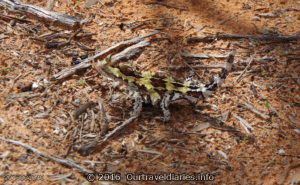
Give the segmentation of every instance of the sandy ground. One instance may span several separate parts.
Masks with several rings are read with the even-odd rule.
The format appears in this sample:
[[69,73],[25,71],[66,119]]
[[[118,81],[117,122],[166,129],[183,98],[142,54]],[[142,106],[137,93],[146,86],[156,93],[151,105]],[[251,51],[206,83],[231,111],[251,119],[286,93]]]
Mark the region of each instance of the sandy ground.
[[[94,33],[93,38],[79,39],[78,43],[96,50],[103,50],[119,42],[157,30],[161,31],[156,41],[131,63],[139,69],[153,71],[167,71],[168,65],[184,66],[180,53],[185,50],[194,53],[219,54],[228,54],[233,48],[237,49],[236,63],[241,63],[229,76],[225,83],[212,98],[198,104],[197,109],[182,103],[171,106],[172,117],[170,123],[164,123],[154,118],[162,113],[158,110],[145,109],[140,118],[117,137],[113,139],[100,150],[88,156],[81,156],[74,150],[66,157],[89,169],[105,173],[142,173],[153,174],[174,173],[179,174],[208,173],[214,176],[214,181],[198,182],[175,182],[128,181],[124,178],[119,182],[99,182],[89,183],[84,176],[75,169],[66,167],[38,156],[20,147],[0,141],[0,183],[6,184],[202,184],[296,184],[300,179],[300,143],[300,114],[299,109],[300,97],[299,88],[300,84],[299,41],[287,43],[263,42],[244,40],[217,40],[211,43],[203,43],[189,44],[185,42],[187,37],[214,35],[218,33],[237,34],[272,34],[292,35],[300,32],[300,1],[249,1],[221,0],[217,1],[195,0],[153,1],[135,0],[104,0],[86,9],[84,0],[57,1],[52,10],[83,18],[90,18],[91,22],[82,27],[84,32]],[[84,118],[72,121],[71,116],[81,103],[103,99],[108,113],[112,116],[125,119],[132,105],[130,101],[124,100],[124,91],[113,89],[113,97],[119,101],[113,105],[109,102],[110,84],[96,74],[92,68],[61,82],[53,84],[45,90],[45,80],[49,81],[53,75],[65,68],[73,65],[71,54],[92,56],[94,51],[83,50],[74,42],[67,46],[57,49],[47,49],[44,43],[34,39],[44,34],[62,30],[53,26],[47,28],[43,22],[28,18],[32,23],[18,23],[14,25],[0,20],[0,136],[26,143],[47,154],[62,157],[76,138],[83,142],[93,139],[100,132],[99,128],[100,122],[97,110],[88,110]],[[226,130],[225,126],[220,128],[209,127],[208,114],[214,120],[229,113],[225,121],[226,125],[236,128],[239,134]],[[244,102],[249,102],[267,117],[263,118],[244,108]],[[247,65],[247,59],[254,54],[255,59],[238,84],[236,80]],[[241,117],[252,126],[253,131],[248,134],[234,115]],[[196,69],[203,80],[207,80],[215,70]],[[186,77],[190,70],[174,70],[168,72],[180,78]],[[224,63],[224,59],[213,59],[197,61],[203,64]],[[47,1],[37,1],[29,0],[25,2],[46,7]],[[22,17],[0,8],[0,14],[7,14],[17,17]],[[41,84],[36,90],[29,89],[34,81]],[[118,121],[111,121],[109,131],[116,127]],[[24,175],[33,179],[25,181],[15,175]],[[92,114],[97,114],[92,127]],[[257,94],[253,94],[252,88],[256,88]],[[50,113],[43,117],[44,112]]]

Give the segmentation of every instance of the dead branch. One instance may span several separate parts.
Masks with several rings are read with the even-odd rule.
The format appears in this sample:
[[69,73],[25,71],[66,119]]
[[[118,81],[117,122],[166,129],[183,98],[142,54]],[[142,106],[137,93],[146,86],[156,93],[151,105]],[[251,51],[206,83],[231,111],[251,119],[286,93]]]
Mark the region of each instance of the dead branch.
[[231,114],[239,121],[241,125],[248,134],[249,134],[254,130],[252,126],[244,119],[237,115],[233,113]]
[[80,25],[80,20],[75,17],[64,14],[59,13],[47,10],[37,6],[23,3],[17,0],[0,0],[0,6],[7,8],[12,12],[23,13],[38,19],[45,21],[46,23],[50,22],[50,23],[71,28],[78,28]]
[[[67,39],[71,38],[74,33],[73,31],[60,31],[62,32],[49,33],[43,34],[37,37],[33,37],[32,39],[39,40],[46,42],[54,39],[63,38]],[[75,40],[79,40],[84,38],[85,39],[91,39],[92,36],[97,34],[93,33],[83,32],[80,29],[81,33],[75,34],[74,39]]]
[[23,19],[7,15],[0,14],[0,19],[4,20],[4,21],[8,22],[12,20],[23,23],[32,23],[30,21]]
[[246,35],[224,34],[220,34],[216,36],[218,37],[216,38],[221,39],[230,39],[228,40],[243,39],[255,40],[262,41],[267,41],[284,42],[288,42],[295,41],[300,39],[300,35],[298,34],[289,36],[277,35]]
[[228,57],[228,55],[222,55],[206,54],[193,54],[186,52],[184,52],[180,55],[183,57],[189,59],[207,59],[214,58],[223,59]]
[[195,37],[191,37],[186,39],[186,43],[188,44],[199,43],[197,42],[209,43],[214,41],[215,39],[216,41],[216,37],[214,36],[197,36]]
[[[190,66],[194,69],[212,69],[225,68],[226,66],[226,64],[216,63],[218,64],[199,64],[192,65]],[[183,69],[187,69],[191,67],[184,65],[186,66],[177,66],[171,65],[173,66],[169,66],[168,69],[175,70]],[[234,63],[234,67],[236,68],[240,68],[241,67],[237,66],[237,63]],[[193,63],[195,62],[191,63],[191,64],[195,64]],[[188,64],[190,64],[189,62]]]
[[250,103],[246,103],[245,101],[244,105],[246,108],[255,114],[266,120],[267,118],[268,120],[269,116],[262,113],[252,105]]
[[89,144],[83,146],[78,149],[78,153],[79,151],[80,155],[85,156],[89,155],[95,151],[98,147],[102,146],[110,139],[117,136],[122,130],[135,120],[138,116],[133,116],[123,122],[121,125],[116,128],[111,132],[105,136],[102,140],[99,141],[98,138],[96,140]]
[[9,139],[3,138],[5,137],[0,137],[0,139],[8,143],[15,144],[13,145],[21,146],[26,149],[34,153],[39,156],[46,158],[50,160],[69,167],[77,169],[82,173],[85,174],[89,173],[93,173],[94,172],[90,170],[83,167],[71,160],[67,159],[63,159],[61,158],[48,155],[27,144],[23,143],[22,142]]
[[[138,43],[142,41],[146,38],[158,33],[159,32],[154,32],[143,36],[134,38],[129,40],[123,41],[98,53],[91,57],[89,57],[82,61],[81,63],[70,68],[67,68],[58,73],[53,76],[52,80],[60,80],[69,77],[78,72],[84,69],[91,67],[92,60],[93,61],[97,59],[101,59],[100,60],[104,58],[113,52],[117,52],[125,48],[133,45]],[[117,61],[121,59],[121,55],[123,55],[123,59],[126,55],[123,53],[113,57],[112,59]],[[136,50],[140,51],[141,50],[141,44],[139,44],[140,47],[134,48],[131,49]],[[129,51],[127,50],[130,56],[130,53],[134,53],[133,51]],[[144,47],[148,45],[143,44]]]
[[121,52],[112,56],[111,60],[112,64],[121,61],[126,61],[131,59],[137,56],[142,52],[145,47],[150,45],[150,43],[146,41],[142,41],[138,43],[127,48]]
[[[184,52],[180,55],[184,58],[189,59],[204,59],[217,58],[221,59],[226,58],[229,56],[227,55],[223,55],[205,54],[193,54],[186,52]],[[212,69],[221,68],[225,68],[225,64],[210,64],[208,65],[200,65],[186,66],[188,65],[182,66],[169,66],[168,69],[174,70],[190,68],[192,67],[194,69]]]
[[98,104],[100,110],[101,118],[101,129],[100,136],[105,136],[103,135],[107,134],[108,130],[109,119],[107,114],[104,108],[103,101],[102,99],[99,99]]
[[289,57],[288,56],[287,61],[294,61],[292,60],[300,61],[300,57]]
[[240,75],[239,75],[235,81],[235,84],[239,83],[242,77],[250,67],[252,62],[253,62],[254,58],[255,55],[251,55],[247,60],[248,65],[247,63],[247,65]]
[[219,39],[230,40],[235,40],[244,39],[261,41],[265,41],[282,42],[287,42],[296,41],[300,39],[300,35],[298,34],[293,35],[289,36],[277,35],[247,35],[229,34],[218,34],[214,36],[203,36],[193,37],[187,38],[186,42],[189,44],[200,42],[212,42]]
[[133,110],[130,115],[132,115],[127,119],[120,125],[111,132],[109,133],[103,138],[99,141],[99,137],[98,137],[91,143],[87,145],[85,145],[77,149],[77,150],[81,155],[86,156],[92,153],[99,147],[103,146],[108,140],[113,138],[120,134],[123,129],[129,126],[135,119],[139,117],[142,109],[142,99],[141,95],[137,92],[135,92],[133,96],[134,96],[135,101],[134,103]]
[[[193,65],[192,68],[197,69],[214,69],[221,68],[225,68],[225,64],[212,64],[208,65]],[[171,67],[167,67],[172,70],[184,69],[191,68],[187,66],[169,66]]]
[[144,149],[142,150],[137,150],[137,152],[146,153],[155,155],[159,155],[160,156],[164,154],[155,150]]

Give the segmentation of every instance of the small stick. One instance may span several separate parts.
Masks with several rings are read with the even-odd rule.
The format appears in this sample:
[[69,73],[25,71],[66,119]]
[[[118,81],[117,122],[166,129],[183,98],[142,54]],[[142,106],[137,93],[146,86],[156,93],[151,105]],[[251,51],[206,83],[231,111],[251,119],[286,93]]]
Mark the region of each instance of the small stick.
[[244,39],[262,41],[283,42],[288,42],[300,40],[300,34],[290,35],[283,36],[279,35],[245,35],[227,34],[215,34],[217,35],[207,36],[203,36],[193,37],[187,38],[186,42],[189,44],[200,42],[212,42],[218,39],[231,40],[235,40]]
[[161,156],[162,154],[162,153],[154,150],[144,149],[142,150],[137,150],[137,152],[146,153],[157,155]]
[[79,118],[79,116],[83,113],[89,108],[91,108],[97,105],[95,102],[91,101],[88,102],[82,105],[77,109],[74,111],[73,117],[75,120]]
[[86,156],[89,155],[95,151],[98,146],[102,146],[104,144],[110,139],[116,136],[126,127],[135,120],[138,116],[133,116],[123,122],[121,125],[116,128],[111,132],[104,137],[101,141],[98,141],[99,138],[98,138],[94,141],[91,143],[87,145],[85,145],[79,148],[78,151],[82,156]]
[[181,55],[182,57],[190,59],[204,59],[217,58],[221,59],[226,58],[229,56],[227,55],[222,55],[206,54],[195,54],[184,52]]
[[[197,69],[207,69],[205,68],[210,69],[225,68],[225,64],[211,64],[209,65],[193,65],[192,68]],[[168,68],[173,70],[176,69],[174,70],[182,69],[191,68],[187,66],[170,66]]]
[[264,119],[268,119],[269,117],[269,116],[262,113],[252,105],[250,103],[246,103],[245,101],[244,105],[247,109],[259,116]]
[[247,65],[243,71],[237,78],[235,81],[235,84],[238,84],[240,81],[242,77],[250,67],[252,62],[253,62],[254,58],[255,55],[251,55],[247,60],[248,65],[247,63]]
[[184,60],[184,64],[190,69],[191,69],[194,74],[197,74],[195,75],[199,78],[201,78],[201,77],[194,68],[195,67],[193,67],[185,61]]
[[93,131],[94,131],[95,127],[95,114],[93,110],[91,110],[91,118],[92,116],[91,120],[92,118],[90,125],[90,130]]
[[48,155],[27,144],[23,143],[22,142],[9,139],[3,138],[5,137],[0,137],[0,139],[8,143],[15,144],[13,145],[21,146],[26,149],[34,153],[39,156],[46,158],[50,160],[69,167],[77,169],[82,173],[85,174],[89,173],[93,173],[94,172],[81,166],[73,161],[69,159],[63,159],[61,158]]
[[252,126],[244,119],[237,115],[233,113],[231,114],[238,120],[239,120],[242,126],[249,135],[253,130],[254,130]]
[[60,25],[72,28],[78,28],[80,25],[80,20],[75,17],[64,14],[58,13],[44,9],[40,7],[33,5],[26,4],[16,0],[12,1],[13,0],[1,0],[0,2],[0,6],[7,8],[12,12],[23,13],[27,14],[39,19],[46,20],[45,23],[47,20],[47,24],[49,22]]
[[116,136],[126,127],[130,124],[137,118],[139,117],[142,109],[142,98],[140,94],[141,93],[135,92],[133,96],[135,100],[133,108],[133,110],[131,113],[131,117],[124,121],[123,122],[122,124],[117,127],[111,132],[105,136],[104,137],[101,141],[97,141],[99,140],[99,137],[98,137],[91,143],[87,145],[83,146],[78,149],[78,151],[81,155],[86,156],[92,153],[96,150],[97,147],[101,146],[107,142],[110,139]]
[[17,77],[13,79],[11,86],[9,89],[9,92],[11,92],[13,88],[13,87],[18,79],[24,74],[20,73]]
[[[97,59],[102,59],[107,56],[113,52],[116,52],[121,50],[125,48],[139,43],[144,40],[144,39],[160,32],[154,32],[143,36],[134,38],[129,40],[123,41],[98,53],[91,57],[89,57],[83,60],[81,63],[70,68],[67,68],[54,75],[52,79],[55,80],[60,80],[69,77],[78,72],[84,69],[88,68],[92,66],[91,62]],[[121,54],[114,57],[114,60],[120,59],[123,54],[124,56],[124,53]]]
[[135,57],[140,54],[145,47],[150,45],[150,43],[146,41],[142,41],[125,49],[119,53],[112,56],[111,59],[111,64],[113,64],[120,61],[126,61],[131,59]]
[[98,104],[100,110],[101,116],[101,129],[100,136],[104,136],[106,133],[107,135],[108,129],[109,120],[105,111],[102,99],[99,99]]
[[67,41],[65,42],[47,42],[46,40],[46,48],[50,49],[55,48],[61,48],[71,44],[71,41],[78,33],[82,31],[83,30],[79,29],[77,31],[70,36],[69,37]]
[[32,22],[24,19],[23,19],[7,15],[0,14],[0,19],[5,20],[3,21],[8,21],[8,22],[12,20],[17,21],[23,23],[30,23]]

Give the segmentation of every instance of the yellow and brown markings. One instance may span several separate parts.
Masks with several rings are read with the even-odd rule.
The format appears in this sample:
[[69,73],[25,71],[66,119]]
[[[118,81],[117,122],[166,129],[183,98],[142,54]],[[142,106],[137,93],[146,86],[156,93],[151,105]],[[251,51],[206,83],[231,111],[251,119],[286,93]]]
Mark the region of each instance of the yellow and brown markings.
[[99,67],[108,74],[116,78],[121,79],[125,82],[129,84],[133,84],[140,88],[144,92],[146,91],[150,96],[151,101],[154,105],[160,100],[164,93],[168,93],[170,94],[174,93],[178,93],[182,95],[187,95],[199,98],[203,98],[211,95],[223,82],[226,78],[232,66],[235,54],[235,51],[232,51],[229,55],[226,65],[218,76],[214,76],[214,78],[207,84],[192,85],[189,83],[182,83],[175,79],[171,76],[160,76],[154,73],[148,72],[141,72],[134,70],[131,66],[122,64],[116,65],[110,65],[110,57],[100,62]]

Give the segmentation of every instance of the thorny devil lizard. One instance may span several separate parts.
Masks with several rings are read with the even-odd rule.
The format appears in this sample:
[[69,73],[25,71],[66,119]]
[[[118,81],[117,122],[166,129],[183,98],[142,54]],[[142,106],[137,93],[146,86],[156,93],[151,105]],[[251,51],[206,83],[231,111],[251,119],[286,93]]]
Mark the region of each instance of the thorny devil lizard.
[[[169,105],[179,99],[185,99],[194,104],[199,100],[208,97],[221,86],[231,70],[236,52],[234,49],[228,56],[226,64],[218,76],[214,76],[212,80],[207,84],[193,83],[188,81],[184,83],[175,80],[171,77],[162,77],[148,72],[140,73],[127,67],[121,67],[111,63],[111,56],[102,61],[99,61],[96,65],[96,70],[102,75],[125,84],[128,88],[130,93],[135,100],[131,117],[122,123],[123,126],[126,125],[139,116],[141,112],[143,103],[151,103],[156,106],[160,106],[164,114],[163,121],[170,121],[170,116]],[[97,138],[94,142],[81,146],[76,149],[81,155],[85,156],[90,154],[96,150],[96,147],[101,145],[123,128],[120,126],[103,137],[100,142]]]
[[151,103],[155,106],[160,106],[163,112],[163,121],[166,122],[170,120],[170,116],[169,105],[173,102],[180,99],[185,99],[194,104],[200,99],[204,99],[212,95],[214,91],[216,91],[218,87],[220,87],[228,75],[231,70],[234,59],[237,50],[233,50],[228,56],[226,64],[218,76],[214,76],[211,81],[207,84],[194,83],[187,81],[184,83],[177,81],[171,77],[163,77],[147,72],[140,73],[133,70],[127,67],[115,67],[117,66],[110,63],[110,56],[104,60],[97,63],[96,68],[99,73],[114,80],[118,80],[124,83],[128,86],[129,91],[135,101],[132,114],[138,117],[142,109],[142,103]]

